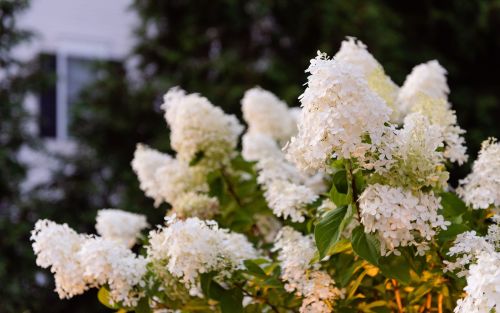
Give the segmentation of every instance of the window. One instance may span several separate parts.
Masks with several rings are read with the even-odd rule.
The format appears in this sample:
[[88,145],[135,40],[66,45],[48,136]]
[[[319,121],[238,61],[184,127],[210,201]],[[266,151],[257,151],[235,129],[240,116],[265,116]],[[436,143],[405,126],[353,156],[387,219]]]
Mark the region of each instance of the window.
[[69,127],[71,112],[71,106],[78,101],[81,92],[84,88],[97,79],[97,74],[94,67],[95,58],[85,57],[63,53],[55,54],[41,54],[41,66],[44,71],[48,73],[53,73],[52,78],[52,83],[40,93],[39,99],[40,107],[40,136],[45,137],[61,139],[66,139],[70,136],[69,131]]

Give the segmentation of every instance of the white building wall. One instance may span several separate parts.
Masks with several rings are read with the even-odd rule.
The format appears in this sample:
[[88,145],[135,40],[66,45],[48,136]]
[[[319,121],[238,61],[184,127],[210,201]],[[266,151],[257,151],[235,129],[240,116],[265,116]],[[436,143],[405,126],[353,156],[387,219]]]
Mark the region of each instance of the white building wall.
[[56,53],[63,52],[85,56],[92,56],[117,59],[121,59],[128,54],[133,45],[133,36],[132,32],[137,19],[136,15],[129,8],[132,0],[33,0],[29,9],[18,18],[19,27],[34,31],[36,36],[30,44],[24,44],[14,53],[23,58],[30,58],[42,51]]

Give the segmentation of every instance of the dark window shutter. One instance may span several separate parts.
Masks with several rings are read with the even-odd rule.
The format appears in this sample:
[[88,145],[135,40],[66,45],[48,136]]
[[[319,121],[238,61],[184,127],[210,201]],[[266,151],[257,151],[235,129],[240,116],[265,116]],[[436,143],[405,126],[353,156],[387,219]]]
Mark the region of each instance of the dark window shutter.
[[48,75],[49,83],[43,87],[39,95],[40,112],[39,116],[40,136],[43,137],[56,137],[56,121],[57,117],[56,104],[57,99],[56,94],[57,78],[56,63],[56,56],[52,54],[40,54],[40,60],[41,70]]

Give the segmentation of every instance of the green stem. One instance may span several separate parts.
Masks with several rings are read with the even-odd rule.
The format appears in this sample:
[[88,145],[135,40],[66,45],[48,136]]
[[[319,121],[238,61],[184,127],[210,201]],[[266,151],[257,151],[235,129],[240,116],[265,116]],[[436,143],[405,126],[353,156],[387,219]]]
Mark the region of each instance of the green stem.
[[221,175],[227,187],[228,191],[235,200],[239,207],[242,207],[242,202],[235,191],[230,180],[228,176],[228,173],[226,172],[224,167],[222,168],[221,169]]
[[356,184],[354,174],[353,176],[352,164],[350,160],[345,160],[345,165],[346,175],[348,187],[348,195],[349,201],[357,214],[359,222],[361,219],[359,211],[357,205],[358,197]]

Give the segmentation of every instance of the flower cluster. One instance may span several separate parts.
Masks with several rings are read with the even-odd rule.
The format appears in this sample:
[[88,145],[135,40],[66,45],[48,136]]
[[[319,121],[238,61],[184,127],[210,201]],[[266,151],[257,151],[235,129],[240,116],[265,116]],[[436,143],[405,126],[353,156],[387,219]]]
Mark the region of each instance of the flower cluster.
[[171,274],[182,281],[190,291],[191,295],[202,296],[199,284],[199,278],[200,274],[217,271],[220,278],[229,277],[234,270],[242,268],[244,260],[256,258],[260,256],[252,245],[243,235],[229,232],[228,230],[219,228],[215,221],[203,221],[197,218],[189,218],[183,221],[173,217],[166,220],[166,226],[151,232],[149,236],[150,244],[147,248],[147,257],[151,262],[156,263],[166,264],[165,268]]
[[284,227],[277,236],[274,249],[279,252],[278,257],[283,271],[281,275],[282,279],[287,283],[285,287],[287,291],[295,293],[303,297],[302,304],[300,308],[300,313],[326,313],[332,311],[334,300],[344,296],[342,291],[335,287],[335,282],[328,273],[318,269],[318,264],[311,266],[311,260],[314,256],[316,252],[313,239],[309,236],[304,236],[292,228],[288,227]]
[[493,219],[495,223],[489,226],[487,235],[483,237],[477,235],[476,231],[469,231],[459,234],[455,240],[453,245],[449,250],[448,255],[456,258],[453,262],[445,261],[447,271],[460,271],[456,274],[461,277],[468,274],[468,266],[476,262],[477,262],[478,256],[482,254],[488,254],[493,255],[496,251],[500,250],[500,216],[496,215]]
[[458,194],[463,198],[466,203],[476,209],[485,209],[491,206],[500,207],[500,144],[494,139],[492,138],[483,142],[481,150],[477,159],[474,163],[472,173],[460,182],[461,186],[457,190]]
[[495,253],[491,254],[485,253],[479,255],[476,264],[471,265],[467,279],[467,285],[463,290],[468,294],[462,299],[458,300],[454,313],[474,313],[493,312],[497,311],[500,307],[500,253]]
[[[242,110],[244,114],[245,121],[249,124],[249,128],[243,137],[243,156],[250,161],[257,161],[258,181],[263,187],[265,191],[264,195],[269,206],[277,217],[289,218],[295,222],[303,222],[305,218],[305,207],[316,200],[320,191],[324,190],[319,177],[320,182],[315,181],[316,176],[310,176],[300,172],[294,165],[287,161],[284,154],[280,148],[279,143],[290,139],[296,129],[296,121],[275,95],[259,88],[255,88],[248,91],[242,101]],[[266,113],[270,114],[265,119]]]
[[390,77],[386,75],[383,68],[377,60],[369,53],[365,44],[353,37],[348,37],[347,40],[343,41],[339,50],[334,57],[335,60],[347,63],[351,65],[362,74],[368,83],[369,87],[383,99],[392,110],[391,117],[391,121],[398,122],[401,118],[400,113],[396,104],[396,99],[398,95],[399,87],[392,81]]
[[451,108],[451,104],[447,100],[449,89],[446,79],[446,71],[437,61],[433,60],[415,67],[412,72],[406,79],[398,95],[398,102],[400,110],[406,114],[413,112],[418,112],[429,118],[430,122],[434,125],[440,126],[445,145],[444,156],[451,161],[462,165],[467,159],[465,141],[461,135],[466,132],[458,126],[456,114]]
[[[146,195],[154,199],[156,207],[163,202],[171,204],[175,212],[180,216],[197,216],[209,218],[218,213],[218,200],[210,197],[205,194],[208,190],[204,169],[199,167],[193,167],[188,164],[173,158],[166,154],[161,153],[144,145],[138,144],[132,162],[132,166],[137,175],[140,182],[140,186]],[[210,210],[203,211],[199,209],[205,207]]]
[[241,105],[243,116],[248,125],[248,133],[262,133],[267,134],[272,138],[280,142],[284,142],[288,141],[290,137],[296,133],[296,121],[291,111],[285,103],[276,97],[273,93],[258,87],[246,91],[241,101]]
[[286,283],[285,287],[287,291],[295,293],[303,297],[302,305],[300,309],[300,313],[325,313],[332,312],[333,300],[343,297],[343,292],[335,287],[335,283],[328,273],[318,269],[318,264],[311,265],[311,261],[315,255],[316,251],[313,239],[309,236],[304,236],[300,233],[289,227],[283,227],[277,237],[273,249],[279,252],[278,259],[281,263],[282,271],[282,278]]
[[382,255],[387,255],[391,253],[400,254],[397,248],[411,245],[416,246],[419,254],[423,255],[428,248],[427,242],[432,239],[437,232],[441,229],[446,229],[449,224],[438,212],[440,205],[440,199],[432,194],[426,194],[422,192],[413,193],[401,188],[396,188],[378,184],[368,186],[360,197],[360,207],[361,221],[365,228],[365,232],[372,232],[377,233],[381,243],[381,249]]
[[46,268],[50,268],[54,274],[56,285],[56,290],[61,298],[69,298],[82,293],[90,288],[107,285],[110,290],[110,299],[114,302],[129,306],[135,306],[143,294],[136,288],[142,284],[142,280],[146,270],[146,261],[142,256],[137,256],[124,245],[113,240],[109,240],[99,237],[78,234],[66,224],[60,225],[48,220],[38,220],[32,233],[33,249],[37,257],[37,265]]
[[380,150],[381,154],[377,155],[376,161],[369,162],[377,173],[377,181],[393,186],[402,186],[409,189],[415,190],[419,190],[425,187],[442,187],[446,186],[449,174],[445,170],[443,153],[439,151],[443,144],[443,139],[442,134],[437,126],[430,124],[428,119],[419,113],[413,113],[405,117],[403,127],[385,134]]
[[378,145],[385,130],[384,124],[389,121],[391,110],[382,98],[370,89],[367,82],[355,67],[346,62],[330,59],[325,54],[319,53],[315,59],[311,60],[311,64],[307,70],[310,74],[308,78],[307,88],[300,97],[302,109],[298,124],[298,135],[292,138],[287,148],[287,155],[301,170],[310,171],[326,169],[328,162],[331,158],[363,158],[373,143]]
[[162,107],[165,111],[165,118],[171,129],[171,146],[177,153],[177,158],[182,161],[189,163],[198,155],[203,154],[202,162],[207,166],[216,167],[228,161],[232,152],[236,147],[239,136],[243,130],[242,126],[238,121],[235,116],[225,114],[220,108],[213,105],[205,98],[197,94],[188,94],[183,90],[179,88],[173,88],[165,94]]
[[487,235],[484,237],[478,236],[475,231],[466,232],[458,235],[453,246],[449,250],[448,255],[456,258],[454,262],[445,261],[446,267],[445,269],[449,271],[455,271],[459,270],[458,276],[465,276],[467,281],[467,285],[464,289],[467,295],[462,299],[458,300],[454,313],[476,312],[479,313],[496,311],[500,306],[500,251],[500,216],[497,215],[492,218],[495,223],[489,226]]
[[114,209],[104,209],[99,211],[98,211],[96,219],[96,226],[95,226],[97,233],[105,239],[112,240],[119,242],[130,248],[133,247],[136,242],[137,237],[140,232],[148,226],[145,215],[136,214]]

